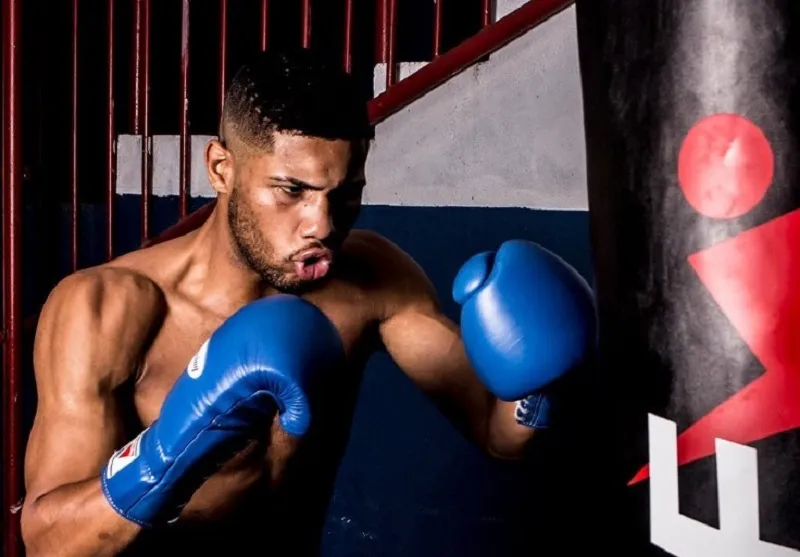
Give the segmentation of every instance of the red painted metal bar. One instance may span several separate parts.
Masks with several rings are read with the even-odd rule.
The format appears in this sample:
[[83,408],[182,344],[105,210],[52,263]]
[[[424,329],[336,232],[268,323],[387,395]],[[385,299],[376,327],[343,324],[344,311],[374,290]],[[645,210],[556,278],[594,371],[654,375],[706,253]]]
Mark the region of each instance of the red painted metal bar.
[[220,0],[220,41],[219,50],[220,54],[219,63],[218,100],[220,117],[221,117],[223,108],[226,88],[227,64],[227,17],[228,5],[227,0]]
[[114,0],[107,0],[107,109],[106,190],[106,259],[111,260],[114,256],[114,211],[116,164],[116,155],[115,151],[116,139],[116,134],[114,116],[115,107],[114,86],[114,57],[115,47],[114,24]]
[[524,5],[495,23],[490,25],[452,50],[442,55],[373,99],[369,103],[370,120],[374,123],[378,123],[447,80],[498,49],[522,34],[571,5],[575,0],[535,0]]
[[260,15],[261,19],[260,23],[261,37],[261,41],[260,45],[261,51],[265,51],[268,47],[269,43],[269,0],[261,0],[261,10]]
[[140,80],[139,91],[141,95],[140,103],[141,155],[141,187],[142,191],[141,202],[141,236],[143,242],[149,237],[150,219],[152,160],[152,139],[150,133],[150,116],[149,112],[150,96],[150,7],[151,0],[142,0],[142,8],[140,14],[142,19],[141,23],[142,35],[140,45],[142,50],[140,58],[141,66],[139,74]]
[[131,66],[133,70],[132,82],[131,109],[131,125],[132,133],[137,135],[140,134],[140,128],[141,120],[140,116],[141,82],[140,74],[141,70],[141,54],[142,50],[141,46],[142,36],[142,6],[143,0],[135,0],[133,19],[133,31],[132,35],[133,43],[131,51],[132,58],[132,62]]
[[384,5],[387,10],[383,20],[386,28],[385,33],[385,43],[386,55],[385,59],[386,65],[386,90],[389,90],[397,81],[396,44],[396,39],[397,5],[396,0],[388,0]]
[[21,233],[22,197],[21,87],[22,33],[21,18],[22,0],[4,0],[2,23],[3,84],[2,97],[2,183],[3,187],[2,206],[2,258],[4,327],[2,390],[2,507],[3,555],[7,557],[19,557],[23,551],[19,526],[19,505],[23,497],[22,468],[23,462],[22,447],[21,399],[19,395],[22,381],[21,333],[22,317],[21,259],[22,249]]
[[353,24],[353,0],[346,0],[345,4],[344,25],[343,68],[348,73],[352,73],[352,58]]
[[302,48],[310,48],[311,42],[311,28],[312,24],[311,13],[311,0],[303,0],[302,5]]
[[71,40],[72,70],[71,95],[71,132],[70,147],[71,151],[70,166],[71,196],[71,263],[73,272],[78,269],[79,242],[79,203],[78,180],[78,100],[79,78],[79,0],[72,0],[72,36]]
[[386,63],[388,52],[388,44],[387,27],[385,23],[388,3],[388,0],[377,0],[375,26],[376,48],[376,62],[381,63]]
[[189,100],[188,96],[189,82],[189,43],[190,21],[190,0],[183,0],[182,7],[181,50],[181,98],[180,121],[180,144],[179,148],[180,168],[179,183],[180,215],[181,219],[186,215],[188,207],[188,187],[190,180],[191,138],[189,132]]
[[443,0],[434,0],[434,22],[433,45],[433,56],[434,58],[438,57],[441,53],[442,16],[442,10]]
[[482,10],[481,14],[482,18],[482,28],[484,28],[491,24],[492,20],[491,14],[492,8],[492,0],[482,0]]

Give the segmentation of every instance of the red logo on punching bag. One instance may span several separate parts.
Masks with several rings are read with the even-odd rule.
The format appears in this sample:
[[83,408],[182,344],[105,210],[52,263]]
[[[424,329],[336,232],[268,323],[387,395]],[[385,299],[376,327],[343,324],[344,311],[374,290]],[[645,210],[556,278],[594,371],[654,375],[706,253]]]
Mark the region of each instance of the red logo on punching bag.
[[[744,445],[800,426],[800,343],[793,337],[800,328],[800,290],[795,287],[793,278],[800,275],[800,262],[794,244],[800,236],[800,210],[796,210],[689,256],[688,261],[721,309],[764,367],[763,374],[682,432],[677,438],[677,456],[679,466],[714,454],[716,437]],[[768,140],[760,129],[744,117],[730,114],[719,114],[702,119],[688,133],[681,148],[678,164],[678,180],[687,200],[699,213],[712,218],[734,218],[745,214],[760,202],[772,182],[774,170],[774,155]],[[633,484],[648,478],[649,470],[645,465],[629,483]]]

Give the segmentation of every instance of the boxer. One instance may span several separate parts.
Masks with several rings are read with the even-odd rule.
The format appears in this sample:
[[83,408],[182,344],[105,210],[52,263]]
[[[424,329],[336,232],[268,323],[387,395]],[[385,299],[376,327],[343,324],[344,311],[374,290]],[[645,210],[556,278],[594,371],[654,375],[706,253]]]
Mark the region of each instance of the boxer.
[[238,71],[226,95],[219,136],[204,150],[208,176],[218,199],[207,221],[188,233],[69,276],[53,289],[42,311],[34,345],[38,406],[25,457],[26,496],[21,517],[28,556],[189,554],[194,555],[314,555],[318,548],[321,523],[347,437],[361,371],[371,354],[381,348],[481,449],[498,458],[519,458],[537,431],[550,425],[548,386],[582,361],[594,343],[593,301],[587,283],[559,258],[533,243],[515,240],[468,260],[454,279],[452,294],[462,306],[461,328],[442,314],[428,278],[412,259],[388,240],[368,231],[351,230],[360,209],[366,153],[372,134],[365,108],[348,76],[302,53],[263,53]]

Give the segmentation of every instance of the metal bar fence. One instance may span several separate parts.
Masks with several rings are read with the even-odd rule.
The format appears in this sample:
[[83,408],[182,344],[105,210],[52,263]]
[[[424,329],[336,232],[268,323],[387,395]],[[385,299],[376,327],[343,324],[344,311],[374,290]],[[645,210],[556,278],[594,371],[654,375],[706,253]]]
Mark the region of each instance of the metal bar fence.
[[[2,211],[2,289],[3,317],[0,339],[3,351],[2,404],[2,485],[3,555],[17,557],[23,554],[18,513],[23,494],[22,473],[22,429],[21,412],[22,336],[35,329],[35,315],[26,321],[30,326],[23,327],[21,299],[22,131],[21,95],[22,0],[3,0],[2,176],[3,180]],[[443,0],[436,0],[434,7],[433,60],[410,77],[398,81],[397,28],[397,0],[376,0],[375,32],[379,43],[374,61],[386,63],[386,90],[370,102],[370,118],[375,124],[536,25],[573,3],[565,0],[539,0],[525,4],[495,24],[491,21],[492,0],[481,0],[481,30],[457,47],[442,53]],[[190,0],[182,0],[180,49],[179,176],[180,222],[155,238],[150,238],[153,150],[150,123],[151,0],[132,0],[131,85],[130,130],[141,138],[141,242],[144,247],[172,238],[201,226],[216,205],[213,201],[187,216],[191,192],[190,59]],[[107,0],[107,42],[105,176],[106,243],[104,252],[107,259],[114,258],[115,199],[117,171],[117,141],[115,81],[116,69],[115,0]],[[80,265],[79,248],[80,199],[78,158],[79,124],[79,0],[73,0],[71,57],[73,73],[71,81],[70,192],[71,268],[76,269]],[[221,116],[227,82],[228,44],[228,0],[219,0],[219,65],[216,90],[218,108]],[[344,0],[344,26],[341,50],[343,68],[350,73],[354,70],[356,0]],[[269,32],[271,13],[269,0],[260,0],[259,47],[266,51],[272,39]],[[308,49],[312,44],[312,0],[301,0],[301,44]]]
[[348,73],[352,73],[353,38],[353,0],[346,0],[345,4],[344,25],[343,64],[344,70]]
[[114,80],[115,76],[114,65],[115,43],[114,23],[115,19],[114,0],[107,0],[107,67],[106,128],[107,134],[106,145],[106,257],[109,261],[114,257],[114,211],[116,168],[116,138],[115,115],[115,99]]
[[141,238],[143,242],[149,238],[150,224],[150,213],[152,190],[152,140],[150,132],[150,92],[151,16],[151,0],[139,0],[141,4],[139,29],[141,33],[139,44],[141,51],[137,60],[141,65],[136,74],[139,81],[138,92],[140,96],[139,103],[139,127],[141,135]]
[[77,270],[79,265],[79,213],[80,209],[79,202],[78,179],[78,126],[79,62],[79,32],[78,28],[79,18],[79,0],[72,0],[71,51],[72,74],[71,85],[71,104],[70,173],[71,209],[71,263],[73,271]]
[[311,0],[302,0],[302,38],[301,43],[303,48],[310,48],[311,46],[312,9]]
[[269,12],[270,4],[269,0],[261,0],[260,21],[260,47],[261,51],[266,51],[269,45]]
[[191,139],[189,133],[189,69],[190,59],[189,44],[190,22],[190,0],[183,0],[182,5],[181,42],[181,55],[180,84],[181,92],[179,146],[179,210],[180,218],[185,217],[188,209],[189,186],[190,182]]
[[481,15],[481,27],[484,28],[491,24],[492,20],[492,0],[482,0]]
[[3,74],[2,79],[2,169],[3,184],[2,207],[2,246],[3,326],[2,431],[3,435],[2,490],[3,554],[15,557],[23,552],[18,520],[18,506],[22,496],[22,435],[20,390],[22,375],[21,334],[22,316],[21,252],[22,180],[21,62],[22,34],[21,16],[22,0],[3,0],[2,35]]
[[433,41],[433,59],[437,58],[441,53],[442,18],[443,0],[434,0],[434,18]]
[[228,53],[227,55],[228,41],[227,34],[228,4],[227,0],[220,0],[220,7],[219,28],[220,32],[219,39],[219,63],[218,86],[218,98],[219,114],[221,118],[225,95],[227,71],[227,65]]

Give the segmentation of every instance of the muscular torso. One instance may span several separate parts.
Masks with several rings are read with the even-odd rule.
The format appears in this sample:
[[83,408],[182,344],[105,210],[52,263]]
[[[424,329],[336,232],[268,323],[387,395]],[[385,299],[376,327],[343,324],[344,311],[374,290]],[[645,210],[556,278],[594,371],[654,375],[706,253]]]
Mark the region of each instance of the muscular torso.
[[[255,543],[260,555],[315,555],[336,471],[347,441],[363,366],[377,345],[377,327],[382,305],[374,279],[358,253],[349,253],[345,248],[333,278],[320,289],[303,296],[320,308],[339,330],[347,353],[347,366],[321,381],[317,392],[310,393],[314,418],[310,432],[300,441],[285,435],[276,420],[262,438],[230,461],[197,491],[176,524],[143,533],[125,555],[168,554],[172,551],[190,551],[192,555],[250,554],[244,549]],[[175,283],[168,272],[152,278],[164,292],[167,309],[158,331],[142,356],[140,369],[120,391],[129,438],[154,421],[169,390],[194,353],[226,317],[207,310],[202,304],[173,287]],[[297,528],[304,534],[300,537],[290,536],[289,531]],[[124,265],[137,265],[135,260]]]

